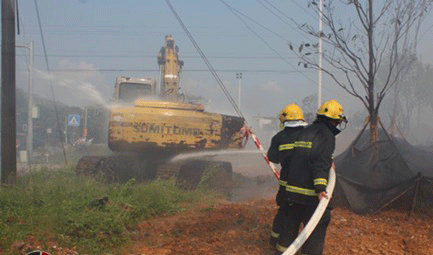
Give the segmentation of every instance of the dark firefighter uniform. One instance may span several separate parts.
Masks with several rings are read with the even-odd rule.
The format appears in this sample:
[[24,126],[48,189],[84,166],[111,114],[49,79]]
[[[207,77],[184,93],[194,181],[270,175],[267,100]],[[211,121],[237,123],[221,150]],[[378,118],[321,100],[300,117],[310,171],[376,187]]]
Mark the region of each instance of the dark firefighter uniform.
[[[280,180],[280,193],[277,199],[280,204],[279,212],[284,216],[280,223],[278,241],[276,247],[279,252],[284,252],[288,247],[297,237],[300,223],[306,225],[314,212],[319,202],[317,194],[326,190],[330,170],[333,160],[333,154],[335,147],[335,136],[341,131],[332,124],[330,119],[324,116],[318,116],[313,124],[299,132],[295,140],[291,137],[278,146],[279,149],[276,157],[268,158],[273,162],[277,162],[283,158],[285,154],[289,154],[290,160],[282,161],[282,166]],[[322,254],[327,227],[330,221],[332,205],[328,207],[316,228],[302,247],[302,254],[314,255],[318,254]],[[284,148],[291,148],[287,153]]]
[[[304,128],[302,125],[297,127],[286,127],[275,135],[271,140],[271,144],[268,151],[268,159],[273,162],[281,164],[282,168],[286,168],[288,167],[293,149],[293,145],[297,138],[300,132]],[[280,227],[284,225],[283,223],[286,219],[285,215],[283,210],[281,210],[281,206],[287,196],[286,194],[285,187],[280,185],[279,190],[276,197],[276,202],[278,206],[280,206],[274,219],[271,232],[271,237],[270,242],[271,246],[276,248],[277,243],[280,233]],[[280,176],[280,180],[282,179],[286,180],[286,176],[282,176],[288,172],[286,171],[281,171]]]

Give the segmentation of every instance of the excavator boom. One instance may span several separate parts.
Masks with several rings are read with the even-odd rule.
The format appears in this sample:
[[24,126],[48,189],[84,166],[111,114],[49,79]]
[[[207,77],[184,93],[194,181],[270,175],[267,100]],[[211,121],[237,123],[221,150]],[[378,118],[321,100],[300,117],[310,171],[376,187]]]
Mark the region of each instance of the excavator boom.
[[161,89],[160,93],[161,97],[165,100],[174,101],[179,101],[180,75],[183,64],[183,61],[180,60],[178,56],[179,49],[171,35],[167,35],[165,38],[165,46],[161,48],[160,53],[158,57],[158,63],[160,67],[161,79],[160,87]]

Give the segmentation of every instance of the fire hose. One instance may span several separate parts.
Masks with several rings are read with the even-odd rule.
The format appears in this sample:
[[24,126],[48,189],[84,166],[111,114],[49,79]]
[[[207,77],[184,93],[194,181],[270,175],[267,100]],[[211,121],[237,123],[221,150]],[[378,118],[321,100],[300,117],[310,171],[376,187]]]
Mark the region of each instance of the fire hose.
[[256,135],[254,134],[250,128],[245,127],[241,130],[244,132],[244,136],[245,136],[247,140],[249,136],[251,136],[256,146],[261,152],[263,157],[267,164],[271,169],[273,173],[277,180],[281,179],[280,178],[280,174],[276,167],[273,163],[269,161],[267,154]]
[[[336,177],[334,165],[330,169],[330,173],[327,187],[326,191],[328,198],[324,197],[321,199],[317,207],[309,221],[298,236],[284,252],[283,255],[292,255],[296,253],[302,246],[314,230],[319,222],[327,207],[332,196],[335,185]],[[281,175],[280,174],[273,163],[269,161],[266,152],[255,134],[248,128],[247,133],[250,137],[251,136],[257,148],[261,151],[264,158],[266,162],[273,172],[278,181]]]
[[306,224],[304,228],[298,236],[292,243],[286,251],[284,251],[283,255],[293,255],[298,251],[308,238],[316,227],[325,211],[331,198],[335,185],[336,176],[334,167],[330,167],[330,172],[329,181],[327,186],[326,191],[328,195],[328,198],[324,197],[321,199],[314,213],[307,224]]

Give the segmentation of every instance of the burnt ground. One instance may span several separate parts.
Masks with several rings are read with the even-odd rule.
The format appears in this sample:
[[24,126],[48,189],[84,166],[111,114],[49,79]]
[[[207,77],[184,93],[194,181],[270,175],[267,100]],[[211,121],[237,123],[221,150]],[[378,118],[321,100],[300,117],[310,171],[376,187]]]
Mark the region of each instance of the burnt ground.
[[[160,218],[142,222],[136,232],[134,245],[124,254],[253,254],[273,254],[267,243],[271,221],[276,209],[272,200],[261,200],[242,204],[223,203],[209,207],[198,208],[186,214]],[[409,254],[426,255],[433,254],[433,232],[431,228],[433,220],[424,218],[406,218],[407,214],[396,212],[384,212],[373,217],[356,215],[344,209],[336,208],[333,213],[333,218],[327,236],[324,254]]]
[[[250,179],[249,185],[238,191],[245,198],[235,202],[224,200],[212,205],[200,205],[181,214],[172,216],[160,217],[141,222],[137,229],[131,232],[134,242],[123,254],[169,255],[174,254],[219,254],[223,255],[234,254],[274,254],[273,250],[269,247],[268,242],[272,221],[277,209],[274,198],[276,188],[272,178],[260,177]],[[433,220],[426,216],[415,214],[410,217],[407,212],[389,211],[381,212],[375,215],[365,216],[358,215],[344,208],[335,208],[333,212],[332,220],[328,230],[324,254],[345,254],[403,254],[426,255],[433,254]],[[246,194],[256,194],[247,198]]]

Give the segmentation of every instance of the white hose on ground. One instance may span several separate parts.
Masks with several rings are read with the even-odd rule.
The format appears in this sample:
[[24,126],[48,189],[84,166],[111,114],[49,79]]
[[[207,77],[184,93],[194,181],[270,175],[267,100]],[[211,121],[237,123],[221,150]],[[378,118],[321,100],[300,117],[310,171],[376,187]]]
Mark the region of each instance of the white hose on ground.
[[292,255],[296,253],[302,246],[311,234],[316,227],[325,211],[328,205],[332,195],[335,185],[336,180],[336,176],[334,167],[331,167],[330,172],[328,183],[326,190],[328,197],[328,199],[324,197],[320,201],[314,213],[309,221],[301,232],[288,248],[282,255]]

